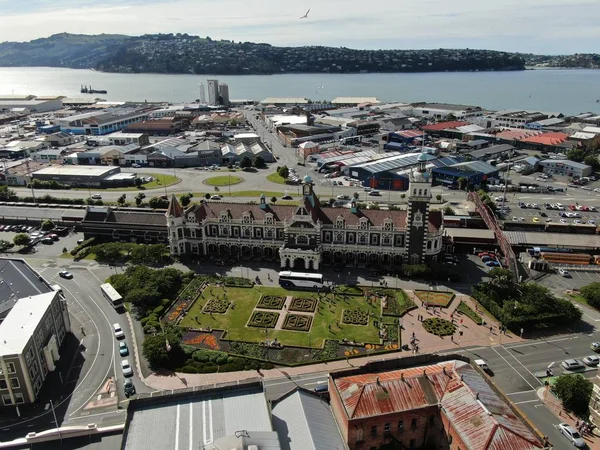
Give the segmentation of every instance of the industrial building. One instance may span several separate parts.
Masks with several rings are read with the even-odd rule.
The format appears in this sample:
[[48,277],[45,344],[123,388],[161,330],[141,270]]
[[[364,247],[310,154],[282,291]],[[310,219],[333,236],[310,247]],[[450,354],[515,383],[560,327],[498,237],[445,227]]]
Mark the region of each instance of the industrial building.
[[130,124],[148,119],[149,109],[123,108],[111,108],[100,111],[83,113],[62,118],[57,121],[61,131],[77,135],[90,135],[99,136],[104,135],[125,129]]
[[479,186],[491,178],[497,178],[500,170],[496,167],[482,161],[467,161],[457,163],[443,167],[437,167],[432,169],[433,183],[437,185],[441,184],[444,185],[457,187],[459,183],[459,179],[463,178],[467,180],[468,186]]
[[571,177],[586,177],[592,174],[593,170],[591,166],[565,159],[547,159],[539,162],[538,165],[542,168],[544,173],[556,175],[565,175]]
[[112,166],[66,166],[64,165],[47,167],[32,173],[32,179],[43,181],[54,181],[76,187],[97,187],[120,186],[131,186],[135,184],[136,173],[121,173],[120,167]]
[[24,109],[28,113],[41,113],[63,109],[63,103],[62,101],[63,97],[57,96],[58,97],[50,96],[41,96],[37,97],[33,95],[19,96],[14,96],[0,96],[0,111],[10,111],[14,109]]
[[453,120],[467,120],[482,116],[484,111],[481,107],[477,106],[438,103],[413,103],[412,114],[415,116],[420,117],[431,118],[437,120],[445,119],[449,117],[453,117]]

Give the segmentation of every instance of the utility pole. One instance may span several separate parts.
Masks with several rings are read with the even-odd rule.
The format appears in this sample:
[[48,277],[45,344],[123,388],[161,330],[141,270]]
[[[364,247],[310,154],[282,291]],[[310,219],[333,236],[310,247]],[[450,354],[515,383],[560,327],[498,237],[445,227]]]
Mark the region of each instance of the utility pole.
[[59,438],[61,442],[61,447],[62,445],[62,438],[59,426],[55,412],[55,411],[52,399],[51,401],[50,399],[50,404],[52,412],[56,426]]

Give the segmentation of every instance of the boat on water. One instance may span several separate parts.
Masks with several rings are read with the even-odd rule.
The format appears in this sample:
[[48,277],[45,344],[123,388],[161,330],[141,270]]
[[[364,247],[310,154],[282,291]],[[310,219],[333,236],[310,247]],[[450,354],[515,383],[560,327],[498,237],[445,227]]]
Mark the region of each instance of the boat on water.
[[81,85],[81,89],[80,92],[86,94],[107,94],[107,90],[100,90],[92,89],[92,86]]

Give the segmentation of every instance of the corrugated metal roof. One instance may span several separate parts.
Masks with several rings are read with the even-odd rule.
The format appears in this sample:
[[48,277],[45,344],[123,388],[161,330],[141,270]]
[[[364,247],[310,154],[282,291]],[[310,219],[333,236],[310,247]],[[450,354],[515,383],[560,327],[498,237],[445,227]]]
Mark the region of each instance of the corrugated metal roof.
[[347,448],[336,424],[330,407],[325,401],[306,391],[298,390],[277,403],[272,409],[273,423],[274,428],[278,433],[282,450],[313,450],[329,449],[342,450]]
[[439,131],[449,129],[456,129],[463,126],[469,125],[469,122],[459,121],[449,121],[447,122],[442,122],[434,124],[424,126],[422,130],[429,131]]

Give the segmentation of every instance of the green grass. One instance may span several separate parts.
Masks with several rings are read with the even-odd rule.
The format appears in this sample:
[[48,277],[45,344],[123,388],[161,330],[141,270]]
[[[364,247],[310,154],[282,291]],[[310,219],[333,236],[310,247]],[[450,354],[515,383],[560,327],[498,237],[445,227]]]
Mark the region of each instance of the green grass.
[[572,294],[568,294],[567,297],[572,300],[583,305],[590,307],[589,303],[588,302],[586,298],[581,295]]
[[[243,191],[232,191],[231,193],[222,191],[217,194],[223,197],[254,197],[258,203],[260,195],[264,193],[268,202],[273,195],[278,198],[286,194],[280,192],[266,191],[258,190],[247,190]],[[194,198],[204,198],[205,193],[194,193]]]
[[[234,302],[234,308],[230,308],[225,314],[202,314],[201,310],[210,297],[210,288],[205,290],[204,298],[199,298],[191,308],[181,323],[185,327],[199,327],[195,319],[197,315],[200,326],[218,329],[227,330],[226,339],[250,342],[260,342],[265,340],[265,330],[245,326],[251,315],[261,295],[305,297],[317,294],[289,291],[282,288],[274,288],[259,286],[253,288],[226,288],[227,299]],[[315,313],[310,333],[304,332],[268,329],[268,339],[277,338],[283,345],[313,347],[322,347],[324,339],[340,340],[344,338],[358,342],[379,343],[378,331],[373,325],[373,317],[369,317],[369,325],[361,326],[342,324],[341,329],[335,325],[337,321],[341,321],[342,309],[354,309],[372,312],[379,316],[381,302],[377,301],[368,306],[362,297],[347,297],[348,304],[342,301],[340,297],[336,297],[336,304],[329,309],[329,301],[322,303]],[[213,292],[222,298],[223,289],[212,286]],[[287,310],[282,310],[281,314],[286,314]],[[331,332],[327,326],[331,324]]]
[[457,311],[467,316],[473,320],[477,325],[481,325],[483,322],[483,320],[479,314],[478,314],[465,303],[461,301],[458,307],[457,306]]
[[217,176],[206,179],[204,183],[211,186],[228,186],[237,184],[243,181],[241,177],[225,175],[221,176]]
[[267,176],[266,179],[271,182],[279,184],[286,184],[286,180],[282,177],[276,172]]
[[[152,176],[154,181],[142,184],[140,188],[134,186],[128,187],[104,188],[92,188],[91,191],[121,191],[125,192],[134,191],[142,191],[156,188],[160,187],[169,186],[179,183],[181,179],[177,177],[172,175],[162,174],[156,174],[154,173],[150,174],[141,174],[145,177]],[[91,189],[85,188],[73,188],[73,190],[87,191]]]

